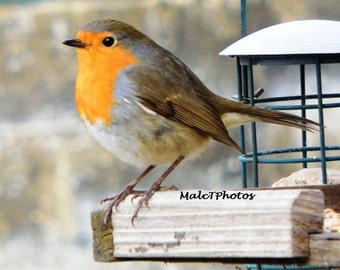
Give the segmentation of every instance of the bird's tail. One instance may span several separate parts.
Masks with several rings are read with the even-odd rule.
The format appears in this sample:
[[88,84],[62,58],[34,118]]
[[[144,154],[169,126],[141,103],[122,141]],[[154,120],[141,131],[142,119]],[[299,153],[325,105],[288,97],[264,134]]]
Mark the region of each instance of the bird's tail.
[[222,115],[222,119],[226,127],[238,126],[244,124],[251,122],[264,122],[276,124],[281,125],[289,126],[312,132],[319,130],[320,124],[311,120],[292,114],[284,112],[267,109],[262,108],[248,105],[229,100],[225,100],[226,102],[223,110],[221,114]]

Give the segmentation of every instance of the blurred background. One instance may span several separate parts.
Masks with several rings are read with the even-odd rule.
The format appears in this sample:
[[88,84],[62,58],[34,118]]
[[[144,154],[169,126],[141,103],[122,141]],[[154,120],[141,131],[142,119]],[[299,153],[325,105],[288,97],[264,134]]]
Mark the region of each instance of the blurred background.
[[[199,266],[203,269],[225,269],[234,267],[218,264],[172,264],[140,262],[107,264],[94,263],[92,257],[89,214],[97,205],[100,200],[118,192],[134,177],[140,173],[140,169],[124,164],[100,146],[90,137],[76,115],[73,90],[77,67],[75,50],[61,44],[64,40],[75,37],[76,33],[86,22],[100,18],[111,18],[124,21],[136,27],[183,60],[201,79],[214,92],[229,98],[237,93],[236,63],[234,58],[218,56],[219,52],[240,38],[240,0],[162,0],[60,1],[39,1],[1,0],[0,5],[0,38],[1,42],[0,59],[0,222],[0,269],[130,269],[136,266],[141,269],[195,269]],[[175,185],[181,189],[224,189],[241,187],[237,152],[214,141],[200,158],[182,165],[169,177],[166,183]],[[323,19],[340,20],[340,2],[336,0],[253,0],[248,2],[248,33],[279,23],[304,19]],[[256,88],[265,87],[267,96],[274,95],[280,92],[290,94],[295,92],[299,84],[297,67],[277,67],[273,68],[259,68],[256,72]],[[287,140],[295,140],[295,135],[276,127],[264,125],[260,137],[260,143],[270,146],[279,146]],[[327,65],[323,82],[328,92],[338,91],[339,69],[336,65]],[[291,173],[293,169],[274,168],[270,174],[266,173],[265,185],[269,185],[274,181]],[[338,139],[337,118],[329,116],[332,129],[329,135],[330,141]],[[145,190],[152,181],[152,177],[139,184]],[[238,129],[230,132],[237,142]],[[156,177],[165,169],[161,168],[151,176]]]

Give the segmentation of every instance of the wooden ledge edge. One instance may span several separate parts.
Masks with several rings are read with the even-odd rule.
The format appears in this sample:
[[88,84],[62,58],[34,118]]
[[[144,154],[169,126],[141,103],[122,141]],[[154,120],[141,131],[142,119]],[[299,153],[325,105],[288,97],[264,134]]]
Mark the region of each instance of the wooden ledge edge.
[[113,230],[112,223],[104,224],[104,220],[107,209],[107,205],[103,204],[105,205],[100,205],[95,209],[91,212],[91,218],[92,236],[93,242],[92,244],[94,260],[102,262],[111,262],[116,260],[113,256],[114,249],[113,240]]
[[[233,263],[250,263],[273,264],[303,264],[307,265],[316,264],[338,267],[340,266],[340,253],[340,235],[338,234],[323,233],[310,235],[310,241],[309,245],[310,249],[310,256],[307,258],[244,258],[200,258],[169,258],[141,257],[131,257],[127,258],[121,257],[114,257],[113,230],[112,224],[103,225],[103,221],[106,210],[106,205],[101,205],[91,212],[91,222],[93,233],[93,253],[95,261],[102,262],[139,261],[152,261],[175,262],[210,262]],[[332,254],[325,257],[322,251],[327,251],[326,254]],[[243,192],[250,192],[250,189],[243,190]],[[302,186],[301,189],[305,189]]]
[[228,258],[224,259],[198,258],[174,258],[170,259],[158,258],[114,258],[112,250],[114,249],[110,247],[104,255],[103,252],[97,253],[94,252],[94,259],[96,262],[111,263],[116,262],[139,261],[157,261],[167,263],[189,263],[193,262],[198,263],[204,263],[211,262],[209,263],[252,264],[260,264],[283,265],[289,265],[293,264],[299,266],[315,265],[331,267],[340,267],[340,234],[330,233],[324,233],[320,234],[316,234],[310,235],[310,258],[281,258],[277,259],[257,258]]

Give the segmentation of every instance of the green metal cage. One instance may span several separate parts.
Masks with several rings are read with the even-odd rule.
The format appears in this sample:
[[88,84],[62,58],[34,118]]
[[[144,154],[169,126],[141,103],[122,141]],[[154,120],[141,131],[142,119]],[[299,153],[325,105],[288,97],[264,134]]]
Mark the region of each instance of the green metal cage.
[[[327,162],[340,161],[340,145],[326,145],[326,130],[327,124],[324,120],[324,113],[326,109],[340,107],[340,93],[326,93],[322,84],[323,64],[340,64],[340,43],[335,32],[340,32],[340,22],[324,20],[305,20],[285,23],[269,27],[256,32],[239,40],[220,53],[224,55],[234,56],[237,60],[238,88],[238,101],[271,109],[288,111],[293,110],[299,111],[302,117],[306,117],[308,111],[317,110],[318,119],[313,119],[320,123],[319,138],[318,146],[312,146],[307,144],[307,131],[301,131],[301,145],[292,147],[269,149],[259,149],[258,144],[257,127],[256,123],[251,123],[250,148],[247,139],[245,128],[241,126],[241,147],[247,154],[240,157],[243,188],[250,186],[259,187],[259,164],[285,164],[300,163],[304,169],[311,163],[319,163],[321,168],[323,185],[327,183]],[[299,74],[300,85],[296,95],[279,96],[268,98],[261,98],[262,88],[258,92],[254,87],[254,68],[261,66],[296,66]],[[316,82],[316,89],[312,89],[312,94],[306,92],[306,66],[314,66],[314,78]],[[250,181],[248,166],[252,167],[252,178]],[[287,101],[294,101],[294,104],[286,104]],[[300,153],[299,157],[291,154]],[[318,39],[322,42],[313,42]],[[284,158],[282,154],[288,154]]]
[[[282,24],[263,29],[247,37],[247,0],[240,0],[241,6],[241,39],[224,50],[219,54],[236,57],[238,81],[238,94],[237,99],[242,102],[271,109],[289,111],[293,110],[298,111],[302,117],[306,117],[308,112],[312,110],[317,111],[317,120],[321,125],[319,132],[318,146],[307,144],[307,131],[301,131],[300,138],[300,146],[269,149],[262,149],[258,147],[257,125],[252,123],[250,129],[240,126],[240,146],[247,154],[238,156],[241,165],[242,185],[245,189],[249,186],[259,187],[259,164],[265,164],[300,164],[303,169],[314,163],[320,164],[322,175],[322,183],[327,185],[327,164],[331,162],[340,161],[340,145],[327,145],[327,125],[324,114],[327,109],[334,108],[340,108],[340,93],[328,93],[324,89],[322,77],[328,71],[323,67],[327,64],[340,64],[340,41],[338,37],[340,30],[340,22],[336,21],[319,20],[299,21]],[[257,65],[274,66],[296,66],[299,78],[299,88],[294,95],[262,98],[263,89],[256,90],[254,86],[254,69]],[[322,265],[305,266],[289,265],[289,266],[255,264],[246,266],[248,270],[257,270],[261,269],[272,270],[288,269],[293,270],[323,269],[328,270],[332,268]],[[317,82],[313,93],[307,93],[306,88],[306,72],[306,67],[314,69],[313,79]],[[294,104],[285,104],[294,100]],[[250,136],[250,142],[246,141]],[[267,49],[270,42],[271,46]]]

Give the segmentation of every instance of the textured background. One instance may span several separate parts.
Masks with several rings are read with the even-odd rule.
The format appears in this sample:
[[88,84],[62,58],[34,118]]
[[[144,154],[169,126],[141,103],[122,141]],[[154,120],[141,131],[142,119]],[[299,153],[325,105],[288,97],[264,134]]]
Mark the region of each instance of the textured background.
[[[107,269],[113,268],[124,269],[134,267],[137,263],[99,264],[92,263],[89,214],[99,200],[119,191],[132,178],[141,171],[119,161],[90,138],[77,117],[74,106],[73,87],[77,68],[75,51],[61,44],[63,40],[74,37],[77,31],[84,23],[97,18],[113,18],[130,23],[182,59],[202,80],[210,89],[226,97],[236,94],[235,60],[217,54],[240,37],[239,0],[225,0],[197,1],[193,0],[125,1],[44,1],[25,3],[21,1],[0,1],[0,66],[0,264],[1,269]],[[208,150],[198,159],[180,166],[165,183],[177,185],[181,189],[190,188],[216,189],[240,187],[239,168],[236,152],[217,143],[212,143]],[[336,0],[321,1],[315,0],[251,0],[248,5],[248,33],[282,22],[304,19],[339,19],[340,2]],[[294,92],[298,86],[297,67],[281,67],[269,68],[259,67],[256,71],[256,87],[265,87],[267,96]],[[265,147],[286,146],[287,140],[296,141],[296,134],[290,130],[264,125],[260,137],[260,144]],[[339,67],[328,64],[323,82],[328,93],[339,91]],[[290,173],[295,167],[285,169],[280,166],[264,172],[262,185],[268,185],[273,181]],[[138,263],[140,269],[170,269],[181,268],[190,269],[198,266],[189,264]],[[329,116],[328,142],[335,142],[338,133],[335,128],[336,117]],[[226,266],[204,264],[202,268],[226,269]],[[141,184],[141,188],[147,188],[152,179],[148,179]],[[312,79],[308,86],[314,91],[315,83]],[[307,69],[307,76],[313,76],[313,70]],[[237,128],[231,135],[237,139],[238,133]],[[157,176],[164,167],[152,175]]]

